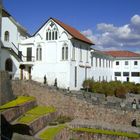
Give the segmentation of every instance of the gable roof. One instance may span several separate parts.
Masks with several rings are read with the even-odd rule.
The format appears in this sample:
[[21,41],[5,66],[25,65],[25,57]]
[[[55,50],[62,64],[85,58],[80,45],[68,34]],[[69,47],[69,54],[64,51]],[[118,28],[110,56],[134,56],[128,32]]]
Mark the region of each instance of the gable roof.
[[33,36],[44,26],[47,22],[51,19],[59,25],[65,30],[73,37],[74,37],[74,38],[89,44],[92,45],[93,45],[95,44],[91,41],[77,30],[74,28],[58,20],[54,18],[51,18],[49,19],[41,26],[37,32],[35,32],[35,34]]
[[114,57],[140,57],[140,54],[128,51],[104,51],[102,52],[108,55],[110,55]]

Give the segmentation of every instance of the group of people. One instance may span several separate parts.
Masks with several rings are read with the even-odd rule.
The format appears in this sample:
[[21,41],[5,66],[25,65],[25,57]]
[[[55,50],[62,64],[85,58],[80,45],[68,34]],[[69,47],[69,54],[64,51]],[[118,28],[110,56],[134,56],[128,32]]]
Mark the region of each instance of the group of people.
[[[44,76],[44,82],[43,83],[47,85],[47,79],[45,74]],[[54,85],[56,88],[57,86],[57,78],[55,78]]]

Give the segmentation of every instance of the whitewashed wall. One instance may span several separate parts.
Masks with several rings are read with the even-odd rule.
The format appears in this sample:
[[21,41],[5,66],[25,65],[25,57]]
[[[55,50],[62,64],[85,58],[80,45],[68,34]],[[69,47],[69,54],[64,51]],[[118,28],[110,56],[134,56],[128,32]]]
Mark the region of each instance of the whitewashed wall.
[[[18,44],[24,37],[24,39],[27,38],[27,33],[24,31],[20,30],[18,26],[17,26],[15,22],[17,22],[10,19],[12,18],[8,17],[2,17],[1,34],[2,43],[7,46],[3,46],[5,47],[12,48],[14,49],[12,50],[16,50],[16,52],[14,53],[18,54],[18,51],[14,48],[12,47],[15,47],[13,46],[15,45],[17,49],[18,48]],[[19,67],[20,63],[18,58],[17,60],[17,57],[8,50],[4,48],[2,48],[1,51],[1,70],[5,70],[5,63],[6,59],[11,58],[13,62],[13,71],[9,73],[12,74],[13,78],[15,78],[19,77]],[[6,31],[10,32],[9,33],[9,42],[4,41],[5,30]],[[13,43],[15,44],[13,45],[12,42]]]
[[[108,82],[113,80],[113,66],[112,68],[113,64],[113,58],[103,54],[99,52],[92,52],[93,62],[92,66],[91,75],[92,79],[96,81],[108,81]],[[101,59],[101,66],[100,64],[99,60],[100,61]],[[103,60],[104,62],[104,67],[103,64]],[[109,64],[110,62],[110,66],[109,68]],[[106,64],[107,62],[107,66]]]
[[[127,59],[123,58],[122,59],[118,59],[113,62],[113,75],[114,79],[112,80],[115,80],[115,76],[114,73],[117,72],[121,72],[121,76],[117,76],[117,80],[124,82],[127,81],[127,77],[129,77],[129,81],[131,82],[140,83],[140,75],[139,77],[135,77],[131,76],[131,72],[139,72],[140,74],[140,58],[136,59],[137,58],[133,58],[129,59],[131,58]],[[123,76],[123,72],[129,72],[129,76]],[[138,65],[134,65],[134,61],[138,61]],[[128,65],[126,67],[125,62],[126,61],[128,61]],[[119,63],[119,65],[116,65],[116,61],[120,62]]]

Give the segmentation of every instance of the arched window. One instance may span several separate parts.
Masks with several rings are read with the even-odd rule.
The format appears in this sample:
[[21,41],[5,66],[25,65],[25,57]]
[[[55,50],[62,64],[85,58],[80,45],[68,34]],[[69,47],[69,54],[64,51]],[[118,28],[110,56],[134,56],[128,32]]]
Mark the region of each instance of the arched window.
[[51,31],[49,31],[49,40],[51,40]]
[[62,60],[64,60],[64,47],[62,47]]
[[48,40],[48,32],[46,32],[46,40]]
[[13,63],[11,59],[9,57],[5,62],[5,70],[11,72],[12,72],[13,68]]
[[65,50],[66,52],[66,57],[65,57],[67,61],[68,59],[68,47],[64,48],[67,50]]
[[53,30],[52,35],[52,40],[56,39],[54,38],[55,32]]
[[72,54],[72,60],[75,60],[75,51],[76,47],[75,49],[75,43],[73,43]]
[[55,40],[59,39],[58,38],[58,31],[55,31]]
[[42,59],[42,49],[40,45],[39,44],[36,50],[36,60],[41,61]]
[[46,31],[46,40],[57,40],[58,38],[58,29],[56,25],[54,24],[56,23],[51,22],[50,23],[47,30]]
[[65,42],[62,48],[62,60],[68,60],[68,46]]
[[42,60],[42,48],[40,48],[40,60]]
[[36,60],[38,60],[38,47],[36,50]]
[[10,42],[9,41],[9,32],[7,31],[5,31],[4,37],[4,41]]

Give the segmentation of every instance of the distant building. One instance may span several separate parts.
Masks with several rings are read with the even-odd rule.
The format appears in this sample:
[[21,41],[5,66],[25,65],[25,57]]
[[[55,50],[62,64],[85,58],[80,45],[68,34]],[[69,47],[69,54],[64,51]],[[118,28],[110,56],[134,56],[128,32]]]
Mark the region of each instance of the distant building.
[[113,80],[118,80],[124,82],[131,82],[140,83],[140,54],[134,53],[135,52],[125,51],[108,51],[104,52],[104,53],[113,57]]
[[44,78],[45,74],[48,85],[53,85],[57,80],[57,86],[63,88],[73,90],[78,90],[82,88],[82,84],[85,79],[91,78],[96,81],[110,81],[114,80],[127,81],[138,83],[140,83],[140,55],[132,52],[124,51],[111,51],[105,52],[99,51],[92,49],[93,43],[78,31],[74,28],[54,18],[48,19],[38,30],[33,36],[30,36],[24,28],[20,24],[16,22],[13,18],[7,11],[3,9],[2,18],[2,30],[1,34],[2,38],[1,58],[0,69],[8,71],[11,75],[11,78],[27,79],[31,79],[43,83]]

